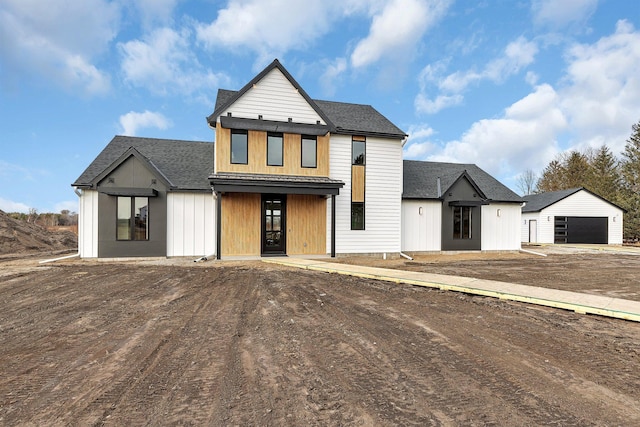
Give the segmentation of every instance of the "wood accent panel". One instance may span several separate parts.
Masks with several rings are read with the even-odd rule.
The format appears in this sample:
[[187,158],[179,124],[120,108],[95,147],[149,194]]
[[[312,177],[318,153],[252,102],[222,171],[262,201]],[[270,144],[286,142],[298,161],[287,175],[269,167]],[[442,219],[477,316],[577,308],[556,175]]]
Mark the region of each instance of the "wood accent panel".
[[221,226],[222,230],[221,239],[221,250],[222,256],[249,255],[260,255],[261,231],[261,198],[260,194],[247,193],[227,193],[222,196],[222,201]]
[[287,254],[291,255],[302,254],[326,254],[327,203],[326,198],[315,195],[289,195],[287,199]]
[[361,141],[366,142],[366,137],[364,136],[353,135],[352,138],[353,141]]
[[352,181],[351,183],[352,187],[351,202],[365,202],[365,166],[359,165],[352,165]]
[[215,172],[232,172],[306,176],[329,176],[329,146],[330,134],[317,137],[317,168],[302,168],[301,163],[301,135],[284,133],[283,138],[283,147],[284,153],[283,166],[267,166],[266,153],[266,145],[267,133],[262,131],[248,131],[248,164],[231,164],[230,145],[231,129],[222,128],[219,124],[216,128],[215,159]]

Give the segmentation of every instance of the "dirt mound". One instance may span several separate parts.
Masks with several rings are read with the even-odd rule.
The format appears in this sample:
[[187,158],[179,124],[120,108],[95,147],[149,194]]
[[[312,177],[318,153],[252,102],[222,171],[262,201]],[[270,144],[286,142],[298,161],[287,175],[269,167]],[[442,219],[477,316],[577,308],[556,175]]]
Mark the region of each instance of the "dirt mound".
[[77,249],[77,236],[72,232],[67,231],[57,232],[50,232],[40,226],[22,221],[12,218],[4,212],[0,210],[0,255],[34,252],[65,250]]

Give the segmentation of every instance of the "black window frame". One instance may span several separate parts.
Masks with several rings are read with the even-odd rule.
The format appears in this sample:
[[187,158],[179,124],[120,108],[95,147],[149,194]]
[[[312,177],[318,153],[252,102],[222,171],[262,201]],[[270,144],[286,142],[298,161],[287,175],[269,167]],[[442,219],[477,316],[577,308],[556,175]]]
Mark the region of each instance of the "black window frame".
[[[267,132],[266,151],[266,160],[267,166],[278,167],[284,166],[284,134],[275,132]],[[270,163],[269,152],[270,154],[270,138],[279,138],[280,142],[280,164],[274,163],[275,164]]]
[[[150,241],[150,216],[149,197],[143,196],[116,196],[116,241]],[[120,202],[125,199],[129,200],[128,236],[125,238],[120,238],[120,216],[119,218],[120,210]],[[136,199],[145,199],[146,203],[142,208],[146,206],[146,217],[144,223],[144,238],[138,238],[139,236],[138,232],[141,222],[136,214],[137,208]]]
[[[351,202],[351,230],[365,230],[365,202]],[[361,224],[358,224],[358,211],[361,207]]]
[[[473,214],[473,206],[453,206],[453,240],[469,240],[473,239],[473,229],[472,224]],[[469,213],[468,214],[465,220],[465,212]],[[456,221],[459,219],[459,222]]]
[[[317,168],[318,161],[317,156],[317,136],[302,135],[301,138],[301,168]],[[313,165],[305,165],[304,159],[305,159],[304,155],[305,151],[304,147],[305,145],[305,141],[312,141],[314,145],[313,144],[314,150],[314,161]]]
[[[248,131],[244,130],[232,129],[230,139],[230,164],[241,164],[248,165]],[[240,143],[240,141],[234,140],[234,135],[244,135],[244,150],[245,156],[244,161],[234,161],[234,145]]]
[[[352,139],[352,151],[351,155],[352,161],[352,165],[357,165],[366,166],[366,140]],[[358,158],[356,155],[356,146],[360,146],[358,145],[362,145],[362,150],[358,150]],[[359,157],[362,156],[361,159]]]

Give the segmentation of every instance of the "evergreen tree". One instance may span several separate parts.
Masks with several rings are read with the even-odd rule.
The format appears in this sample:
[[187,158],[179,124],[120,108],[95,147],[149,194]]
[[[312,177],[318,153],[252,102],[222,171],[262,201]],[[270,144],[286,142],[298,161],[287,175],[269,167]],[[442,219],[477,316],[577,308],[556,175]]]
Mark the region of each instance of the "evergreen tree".
[[585,187],[591,180],[591,167],[589,161],[588,156],[579,152],[574,150],[569,153],[566,157],[565,164],[563,165],[564,173],[563,186],[565,189],[572,188]]
[[615,203],[619,202],[621,185],[620,173],[617,160],[606,145],[602,145],[599,149],[595,151],[590,161],[591,170],[589,179],[585,186],[591,191],[600,196]]
[[564,168],[560,160],[560,157],[553,160],[545,167],[537,184],[536,193],[555,191],[563,189],[564,173]]
[[640,122],[632,126],[632,133],[630,137],[627,141],[621,162],[622,186],[622,193],[621,204],[627,211],[624,218],[624,235],[625,239],[631,239],[635,240],[640,239]]

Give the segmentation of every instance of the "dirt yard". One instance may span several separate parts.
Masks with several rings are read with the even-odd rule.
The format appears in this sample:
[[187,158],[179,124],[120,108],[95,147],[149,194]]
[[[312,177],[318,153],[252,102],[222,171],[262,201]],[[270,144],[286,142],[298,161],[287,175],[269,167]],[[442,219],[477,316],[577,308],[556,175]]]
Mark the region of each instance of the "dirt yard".
[[[0,263],[0,425],[258,425],[262,426],[339,425],[490,425],[635,426],[640,424],[640,324],[464,294],[292,269],[257,262],[235,263],[177,261],[115,264],[70,260],[38,267],[34,262],[11,259]],[[408,267],[459,274],[466,271],[502,279],[527,276],[590,292],[605,288],[597,283],[614,283],[623,295],[638,295],[638,260],[586,253],[555,272],[550,264],[530,268],[540,258],[455,260],[429,262],[424,259]]]

